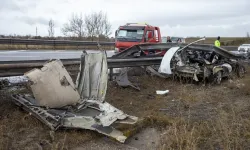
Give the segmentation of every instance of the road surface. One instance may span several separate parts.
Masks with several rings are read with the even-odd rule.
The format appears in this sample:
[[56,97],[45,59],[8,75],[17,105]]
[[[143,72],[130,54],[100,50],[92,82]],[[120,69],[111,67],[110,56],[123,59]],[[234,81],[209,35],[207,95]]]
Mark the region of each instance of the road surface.
[[[13,61],[32,60],[41,60],[58,59],[71,59],[80,58],[82,51],[78,50],[1,50],[0,53],[0,62],[3,61]],[[114,55],[114,50],[108,50],[107,52],[107,56],[110,57]],[[88,50],[88,52],[99,52],[96,50]],[[230,51],[234,53],[240,53],[237,51]]]
[[[14,50],[10,51],[6,50],[1,50],[0,53],[0,61],[12,61],[31,60],[40,60],[59,59],[71,59],[80,58],[82,51],[70,50]],[[114,55],[114,51],[111,50],[107,51],[107,56],[110,57],[113,55]],[[88,50],[88,52],[97,52],[99,51],[93,50]]]

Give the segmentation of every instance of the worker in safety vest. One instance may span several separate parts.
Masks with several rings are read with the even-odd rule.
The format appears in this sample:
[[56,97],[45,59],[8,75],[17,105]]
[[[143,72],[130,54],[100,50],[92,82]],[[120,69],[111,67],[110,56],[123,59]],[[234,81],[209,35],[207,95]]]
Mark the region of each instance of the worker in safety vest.
[[218,36],[218,37],[214,44],[216,47],[220,47],[220,36]]

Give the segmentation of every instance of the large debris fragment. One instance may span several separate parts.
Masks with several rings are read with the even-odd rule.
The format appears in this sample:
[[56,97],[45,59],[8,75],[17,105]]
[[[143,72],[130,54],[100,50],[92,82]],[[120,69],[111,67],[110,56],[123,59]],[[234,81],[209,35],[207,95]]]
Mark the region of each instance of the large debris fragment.
[[76,85],[81,96],[81,98],[86,99],[98,100],[102,102],[105,98],[107,88],[108,76],[108,70],[107,61],[106,57],[103,56],[107,55],[104,53],[88,54],[84,51],[82,56],[81,57],[81,61],[80,70],[81,70],[78,75]]
[[80,96],[75,87],[75,85],[72,80],[66,69],[63,66],[62,62],[58,60],[57,60],[46,63],[41,69],[34,69],[24,74],[26,76],[27,76],[31,84],[31,88],[34,96],[36,100],[36,105],[48,107],[53,108],[59,108],[68,105],[76,104],[80,99]]
[[119,86],[124,87],[131,87],[135,89],[140,91],[140,88],[134,84],[131,83],[128,79],[128,73],[127,75],[129,68],[125,68],[127,69],[123,69],[119,75],[115,77],[115,80]]
[[[108,76],[107,65],[107,60],[105,50],[104,52],[88,54],[85,51],[81,57],[81,65],[79,74],[77,79],[76,88],[68,74],[64,69],[62,63],[58,60],[47,63],[40,71],[36,69],[26,73],[30,80],[34,82],[31,86],[34,96],[26,94],[22,95],[18,94],[12,96],[15,103],[31,113],[41,121],[47,125],[53,130],[57,130],[59,128],[76,128],[94,130],[105,135],[112,137],[121,142],[125,142],[126,138],[121,131],[117,130],[112,126],[115,124],[134,124],[138,119],[137,117],[131,116],[116,108],[105,101],[105,97],[106,93]],[[62,98],[61,95],[67,96],[67,98]],[[69,93],[70,96],[64,95]],[[39,89],[42,91],[39,94]]]

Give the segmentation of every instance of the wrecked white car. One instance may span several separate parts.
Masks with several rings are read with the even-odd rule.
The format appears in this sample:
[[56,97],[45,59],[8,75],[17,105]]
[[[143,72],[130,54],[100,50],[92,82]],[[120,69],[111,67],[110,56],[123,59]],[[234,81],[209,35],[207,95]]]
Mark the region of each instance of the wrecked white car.
[[[216,83],[220,83],[223,77],[228,77],[234,73],[239,77],[243,77],[246,71],[243,62],[247,59],[245,55],[232,53],[222,48],[219,48],[212,45],[195,44],[195,43],[206,39],[201,39],[190,44],[170,43],[138,44],[112,57],[117,58],[123,58],[140,57],[142,58],[147,57],[156,58],[164,54],[164,55],[159,66],[152,66],[149,71],[154,74],[161,77],[172,77],[175,79],[179,79],[182,81],[205,81]],[[156,55],[146,56],[144,55],[144,51],[150,51],[155,51],[155,54]],[[158,71],[161,75],[157,74],[153,71],[153,68]],[[156,52],[160,51],[160,53],[156,53]]]
[[190,81],[202,81],[206,82],[207,81],[215,83],[220,84],[223,77],[229,77],[232,73],[236,73],[240,77],[244,76],[246,71],[244,66],[241,61],[242,57],[229,52],[221,48],[218,48],[213,46],[209,46],[200,48],[195,46],[187,46],[183,48],[179,47],[174,47],[168,50],[168,51],[164,56],[161,64],[159,70],[160,73],[171,74],[173,75],[174,79],[180,79],[182,82],[183,80]]
[[33,95],[27,94],[22,95],[18,94],[12,96],[13,100],[18,106],[22,107],[48,126],[53,130],[56,130],[60,128],[76,128],[94,130],[98,132],[111,137],[123,143],[127,137],[120,131],[114,128],[113,125],[118,123],[123,124],[132,124],[136,123],[138,119],[137,117],[128,115],[106,102],[105,101],[105,97],[107,88],[108,72],[106,52],[104,51],[98,53],[89,53],[83,52],[81,59],[80,70],[77,79],[76,84],[74,84],[71,78],[60,60],[51,61],[47,63],[40,69],[34,69],[24,74],[29,80],[30,85]]

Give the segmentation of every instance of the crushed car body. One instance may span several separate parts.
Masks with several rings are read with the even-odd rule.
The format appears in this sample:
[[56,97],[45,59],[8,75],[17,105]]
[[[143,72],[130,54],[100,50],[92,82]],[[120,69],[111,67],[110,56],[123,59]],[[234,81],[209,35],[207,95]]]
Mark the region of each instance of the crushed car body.
[[219,48],[211,45],[191,45],[184,47],[173,47],[168,50],[164,56],[161,64],[158,71],[164,74],[172,74],[174,78],[181,79],[179,80],[186,79],[191,79],[191,81],[202,81],[206,82],[206,81],[215,83],[220,84],[223,77],[229,77],[232,73],[236,73],[240,77],[244,76],[245,72],[245,68],[242,61],[244,59],[243,55],[238,55],[230,52],[222,48]]
[[[178,43],[146,43],[135,45],[111,57],[117,58],[146,57],[157,57],[160,55],[155,52],[161,51],[165,51],[160,66],[147,66],[152,68],[147,71],[160,77],[164,78],[169,77],[173,77],[173,79],[187,80],[194,81],[207,81],[215,83],[220,83],[223,77],[228,77],[234,73],[240,77],[244,76],[246,71],[243,62],[248,59],[246,55],[234,53],[226,50],[222,48],[216,47],[212,45],[196,44],[196,43],[206,39],[201,39],[190,44]],[[150,51],[153,53],[150,55],[144,55],[145,51]],[[158,74],[154,71],[154,70],[158,70]]]
[[104,51],[97,53],[87,53],[84,51],[81,57],[80,71],[77,78],[76,84],[74,84],[68,73],[65,69],[60,60],[51,61],[45,64],[43,68],[39,69],[33,69],[25,74],[29,80],[29,83],[33,94],[20,94],[12,95],[13,100],[16,104],[29,112],[53,130],[56,130],[60,128],[86,129],[93,130],[113,138],[123,143],[124,143],[127,137],[123,135],[123,133],[113,127],[116,124],[132,124],[136,123],[138,119],[137,117],[128,115],[106,102],[105,101],[105,97],[107,88],[108,72],[106,52]]

